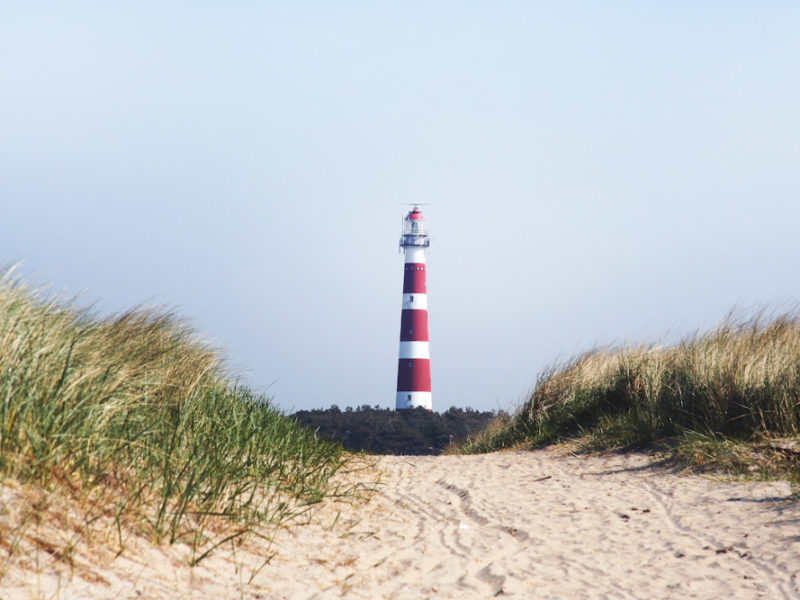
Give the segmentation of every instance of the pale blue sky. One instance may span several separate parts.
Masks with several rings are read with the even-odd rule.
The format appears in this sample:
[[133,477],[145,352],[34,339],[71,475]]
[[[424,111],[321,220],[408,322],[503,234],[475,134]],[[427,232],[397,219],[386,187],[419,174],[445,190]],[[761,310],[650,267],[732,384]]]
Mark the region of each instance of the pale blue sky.
[[83,296],[108,314],[143,302],[173,305],[221,347],[245,382],[272,395],[285,410],[364,404],[394,406],[403,260],[396,250],[404,202],[424,202],[432,238],[428,274],[434,407],[513,408],[545,366],[600,344],[671,340],[714,325],[733,306],[794,305],[800,298],[800,2],[558,2],[11,2],[0,5],[0,262],[18,262],[31,280]]

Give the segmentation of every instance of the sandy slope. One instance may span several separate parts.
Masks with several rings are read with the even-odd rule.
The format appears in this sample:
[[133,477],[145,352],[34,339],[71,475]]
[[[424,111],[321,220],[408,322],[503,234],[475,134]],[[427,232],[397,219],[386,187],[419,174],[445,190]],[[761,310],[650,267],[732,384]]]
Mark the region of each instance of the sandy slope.
[[384,475],[380,491],[367,506],[333,505],[320,510],[312,524],[280,532],[276,556],[246,584],[267,556],[254,541],[236,549],[225,548],[193,570],[185,566],[181,547],[153,548],[141,543],[138,549],[112,561],[78,561],[74,573],[57,576],[49,556],[41,558],[39,572],[12,570],[0,585],[0,598],[295,598],[483,598],[506,595],[521,598],[725,598],[800,599],[800,504],[788,498],[789,488],[785,483],[722,483],[695,476],[681,476],[650,467],[644,455],[570,456],[543,450],[532,452],[506,452],[480,456],[385,457],[378,464]]

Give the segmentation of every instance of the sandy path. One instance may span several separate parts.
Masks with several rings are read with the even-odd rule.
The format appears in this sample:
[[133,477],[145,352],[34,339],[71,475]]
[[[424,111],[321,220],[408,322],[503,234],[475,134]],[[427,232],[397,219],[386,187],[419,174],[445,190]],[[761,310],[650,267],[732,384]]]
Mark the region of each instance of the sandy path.
[[[521,598],[652,598],[800,599],[800,505],[788,497],[790,487],[784,483],[722,483],[695,476],[682,476],[649,467],[649,458],[640,454],[583,457],[555,455],[549,450],[462,457],[384,457],[378,463],[384,474],[379,493],[365,506],[328,506],[317,515],[314,523],[280,533],[276,556],[246,585],[241,584],[263,559],[256,544],[218,553],[193,570],[181,565],[179,548],[142,549],[135,557],[118,559],[93,571],[104,583],[75,575],[61,584],[60,598],[138,597],[237,598],[483,598],[506,595]],[[46,567],[38,576],[35,592],[52,590]]]

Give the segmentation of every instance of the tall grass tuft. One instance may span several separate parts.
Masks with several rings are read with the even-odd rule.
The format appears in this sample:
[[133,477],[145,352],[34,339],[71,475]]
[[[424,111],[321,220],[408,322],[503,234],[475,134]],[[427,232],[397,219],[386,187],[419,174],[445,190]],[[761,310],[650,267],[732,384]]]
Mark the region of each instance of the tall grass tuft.
[[215,543],[208,522],[231,524],[223,539],[242,535],[264,524],[280,524],[307,506],[337,491],[331,479],[347,461],[338,445],[324,442],[277,411],[266,398],[254,395],[228,377],[216,352],[172,313],[138,309],[110,318],[99,318],[90,311],[43,296],[6,274],[0,281],[0,476],[42,489],[65,489],[84,505],[94,502],[105,515],[111,509],[118,528],[149,534],[154,541],[189,542],[199,558]]
[[665,437],[682,435],[688,431],[715,438],[752,439],[759,436],[796,436],[800,427],[800,319],[797,315],[785,314],[771,319],[762,315],[738,322],[730,317],[710,333],[696,335],[673,347],[639,346],[589,352],[540,376],[531,395],[512,418],[497,424],[462,446],[464,452],[489,451],[522,443],[544,444],[590,432],[616,444],[643,444]]

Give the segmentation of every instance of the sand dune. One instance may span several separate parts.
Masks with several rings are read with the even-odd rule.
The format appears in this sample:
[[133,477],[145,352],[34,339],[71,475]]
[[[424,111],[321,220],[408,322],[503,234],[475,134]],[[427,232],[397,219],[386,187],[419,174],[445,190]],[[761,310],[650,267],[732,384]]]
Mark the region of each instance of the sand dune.
[[505,452],[481,456],[383,457],[377,465],[384,472],[379,491],[367,505],[330,504],[317,512],[311,524],[280,531],[269,563],[257,570],[270,555],[256,541],[223,549],[193,570],[185,565],[185,548],[138,545],[121,557],[101,564],[79,564],[72,573],[57,573],[46,555],[37,573],[12,570],[0,585],[1,598],[281,598],[480,598],[510,596],[521,598],[659,598],[800,599],[800,507],[785,482],[722,482],[703,477],[674,474],[651,466],[651,459],[641,454],[573,456],[560,451],[542,450],[532,452]]

